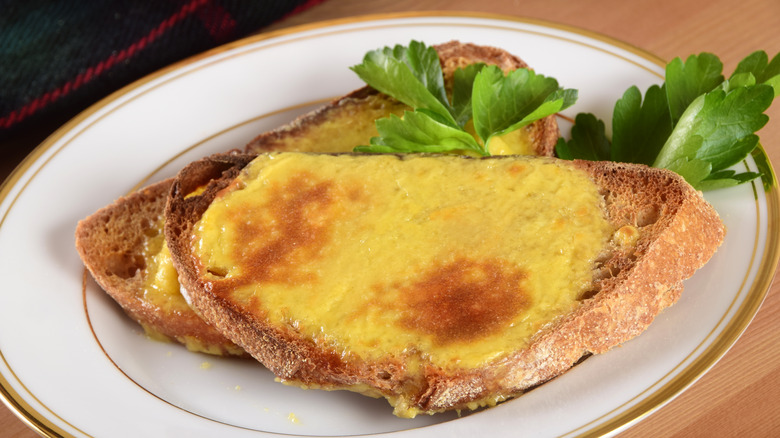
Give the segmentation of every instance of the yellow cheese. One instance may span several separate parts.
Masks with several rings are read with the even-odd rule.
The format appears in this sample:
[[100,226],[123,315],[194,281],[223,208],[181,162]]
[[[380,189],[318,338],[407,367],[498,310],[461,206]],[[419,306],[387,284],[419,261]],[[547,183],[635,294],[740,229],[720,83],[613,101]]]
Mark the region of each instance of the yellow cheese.
[[625,247],[631,247],[636,245],[639,239],[639,230],[635,226],[629,225],[625,225],[614,232],[613,241],[620,246]]
[[328,113],[327,118],[322,118],[313,123],[304,126],[303,130],[299,132],[287,132],[272,144],[272,148],[290,151],[319,152],[351,152],[356,146],[368,144],[370,139],[378,135],[375,123],[376,119],[387,117],[391,114],[401,116],[410,107],[384,95],[376,94],[357,100],[347,99],[338,106],[335,112]]
[[[150,236],[145,243],[144,253],[145,265],[145,270],[144,274],[145,282],[142,299],[148,305],[159,309],[164,313],[175,319],[175,315],[186,314],[194,312],[190,307],[181,293],[177,272],[173,265],[170,253],[164,239],[162,221],[159,221],[149,232]],[[221,354],[226,347],[233,354],[240,354],[242,349],[228,345],[213,345],[194,336],[179,336],[175,339],[191,351],[213,354]],[[171,341],[170,337],[161,332],[151,325],[142,323],[145,334],[150,338],[159,341]]]
[[[380,94],[366,96],[360,100],[344,100],[335,113],[329,113],[328,118],[306,126],[303,132],[298,135],[283,135],[273,147],[293,151],[330,152],[351,152],[355,146],[368,144],[370,138],[377,135],[375,120],[393,114],[401,116],[408,106]],[[145,301],[159,307],[163,307],[180,311],[185,311],[187,305],[180,293],[178,279],[162,235],[162,222],[156,228],[157,234],[148,240],[145,255],[147,283],[144,292]],[[494,138],[491,142],[491,151],[492,155],[507,154],[535,154],[525,129],[520,129],[501,137]],[[147,333],[153,338],[166,338],[149,327],[146,327]],[[198,351],[209,350],[208,346],[194,345],[190,339],[187,344],[192,344],[191,349]],[[204,187],[200,187],[186,196],[188,197],[200,194]]]
[[614,232],[603,216],[598,190],[585,173],[562,161],[518,157],[482,160],[453,157],[335,156],[289,153],[258,156],[211,205],[197,225],[192,249],[201,259],[214,292],[266,316],[271,324],[290,326],[318,344],[351,358],[406,357],[411,368],[422,360],[449,369],[478,366],[522,347],[544,325],[572,309],[591,284],[593,263]]
[[491,155],[536,155],[537,153],[533,146],[528,134],[528,128],[522,128],[510,132],[501,136],[497,136],[492,138],[489,143],[489,151]]
[[178,276],[171,259],[171,255],[165,242],[162,230],[162,223],[157,225],[158,233],[146,241],[144,254],[146,283],[143,293],[143,301],[169,312],[181,312],[188,311],[189,307],[179,289]]

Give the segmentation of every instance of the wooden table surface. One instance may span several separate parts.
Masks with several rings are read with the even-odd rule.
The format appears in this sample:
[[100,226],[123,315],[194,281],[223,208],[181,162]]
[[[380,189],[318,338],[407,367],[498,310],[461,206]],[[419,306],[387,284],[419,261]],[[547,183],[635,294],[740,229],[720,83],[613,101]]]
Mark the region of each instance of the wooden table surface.
[[[327,0],[321,4],[273,25],[269,29],[277,29],[324,20],[368,14],[409,11],[476,11],[539,19],[574,26],[618,39],[650,52],[665,60],[706,51],[717,54],[724,63],[724,72],[730,73],[741,58],[757,49],[766,50],[771,56],[780,51],[780,0],[647,0],[632,1],[618,0],[471,0]],[[698,381],[667,405],[621,433],[619,437],[780,437],[780,284],[775,278],[761,308],[743,335],[726,355]],[[769,109],[770,123],[759,132],[765,149],[776,169],[780,162],[780,104],[776,103]],[[0,177],[4,177],[42,137],[15,139],[1,148],[7,154],[0,168]],[[37,435],[0,403],[0,437],[33,437]]]

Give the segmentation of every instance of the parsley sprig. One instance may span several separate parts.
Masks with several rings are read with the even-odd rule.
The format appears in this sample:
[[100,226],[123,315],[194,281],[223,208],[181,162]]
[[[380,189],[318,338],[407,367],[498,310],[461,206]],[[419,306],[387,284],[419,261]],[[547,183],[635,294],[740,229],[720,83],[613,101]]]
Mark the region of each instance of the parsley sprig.
[[723,65],[716,55],[705,53],[689,56],[685,62],[678,58],[667,64],[664,84],[649,87],[643,98],[637,86],[629,88],[615,104],[612,122],[613,129],[611,141],[606,132],[604,122],[591,113],[581,113],[576,116],[570,140],[559,139],[556,149],[558,157],[569,159],[606,160],[637,163],[670,169],[683,176],[691,185],[701,190],[709,190],[737,185],[761,176],[754,172],[737,173],[729,168],[744,159],[758,144],[757,131],[767,123],[768,117],[764,114],[780,91],[780,53],[769,62],[766,52],[757,51],[742,60],[729,78],[725,79],[722,73]]
[[[742,60],[728,80],[722,75],[723,65],[716,55],[705,53],[691,56],[684,61],[678,57],[667,65],[664,84],[649,87],[643,96],[637,87],[630,87],[614,105],[611,137],[606,131],[605,123],[589,112],[576,115],[570,141],[560,138],[555,151],[560,158],[615,161],[644,164],[674,170],[700,191],[737,185],[761,176],[754,172],[737,173],[729,168],[742,160],[756,148],[759,139],[755,133],[768,122],[768,117],[764,114],[780,91],[780,53],[770,60],[765,52],[757,51]],[[556,79],[539,75],[528,69],[520,69],[504,74],[498,67],[477,63],[454,72],[452,92],[447,92],[438,56],[434,48],[413,40],[408,46],[397,45],[368,52],[361,63],[351,69],[370,86],[412,107],[400,117],[394,115],[375,121],[379,136],[372,138],[369,145],[356,147],[355,151],[378,153],[440,153],[470,151],[484,156],[490,154],[490,140],[568,108],[576,102],[577,90],[559,88]],[[474,132],[466,129],[470,122]]]
[[[477,63],[454,72],[451,97],[447,94],[438,55],[435,49],[413,40],[408,46],[397,45],[368,52],[361,63],[352,67],[353,71],[370,86],[410,106],[413,110],[404,112],[403,117],[393,116],[375,121],[379,136],[372,138],[369,145],[356,147],[355,151],[378,153],[414,153],[418,152],[439,153],[471,151],[484,156],[489,155],[491,138],[516,130],[571,106],[577,100],[577,90],[559,88],[556,79],[539,75],[528,69],[518,69],[505,75],[498,67]],[[464,128],[472,121],[476,137]]]

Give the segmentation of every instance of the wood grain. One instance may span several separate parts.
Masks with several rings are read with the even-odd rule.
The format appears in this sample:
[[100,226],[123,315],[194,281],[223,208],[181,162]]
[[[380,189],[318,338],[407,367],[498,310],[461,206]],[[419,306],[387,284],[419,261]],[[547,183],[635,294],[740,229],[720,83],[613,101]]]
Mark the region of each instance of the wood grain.
[[[624,41],[667,60],[704,51],[715,52],[724,62],[726,72],[731,72],[739,60],[754,50],[763,49],[772,55],[780,51],[780,0],[689,0],[600,0],[565,1],[561,0],[371,0],[328,0],[319,5],[273,25],[266,30],[286,28],[297,25],[367,14],[410,11],[475,11],[538,19],[574,26]],[[775,278],[762,307],[737,343],[718,363],[697,382],[668,404],[621,433],[619,437],[705,437],[720,436],[771,437],[780,435],[780,320],[780,282]],[[758,133],[772,163],[780,163],[780,105],[775,103],[768,113],[772,121]],[[26,438],[38,436],[7,409],[0,405],[0,436]],[[36,145],[29,139],[16,139],[0,148],[5,151]],[[5,157],[0,171],[3,178],[22,157]]]

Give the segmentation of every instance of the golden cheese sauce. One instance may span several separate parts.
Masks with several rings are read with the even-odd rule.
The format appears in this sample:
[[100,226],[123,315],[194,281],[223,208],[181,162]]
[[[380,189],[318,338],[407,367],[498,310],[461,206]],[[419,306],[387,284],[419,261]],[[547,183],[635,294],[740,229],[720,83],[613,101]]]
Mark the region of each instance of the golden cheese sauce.
[[[270,146],[271,149],[280,149],[293,151],[332,152],[348,152],[358,145],[368,144],[370,138],[377,135],[375,120],[393,114],[401,116],[408,106],[382,95],[370,95],[360,100],[344,102],[337,110],[328,113],[328,118],[309,125],[301,135],[283,136]],[[147,240],[144,255],[146,266],[146,283],[143,293],[143,299],[152,305],[174,312],[186,312],[191,311],[180,293],[177,275],[162,234],[162,224],[158,224],[159,233]],[[500,137],[495,137],[491,142],[490,152],[494,155],[509,154],[526,154],[530,155],[535,153],[526,129],[519,129]],[[189,349],[196,351],[210,351],[219,350],[219,346],[209,346],[193,338],[180,341],[186,344]],[[144,326],[147,335],[156,339],[168,339],[165,335],[159,333],[149,326]],[[187,195],[192,196],[199,194],[199,190]]]
[[602,215],[600,195],[585,173],[561,161],[522,158],[477,160],[455,157],[336,156],[290,153],[260,155],[211,205],[197,225],[193,250],[202,260],[214,291],[265,316],[274,324],[291,326],[317,343],[346,355],[375,359],[389,354],[414,360],[425,359],[445,368],[474,367],[522,347],[540,327],[576,306],[577,298],[590,287],[594,260],[614,232]]
[[374,94],[358,100],[349,99],[343,102],[337,107],[327,112],[327,115],[311,124],[305,125],[303,131],[296,135],[285,135],[272,141],[268,148],[278,150],[312,152],[351,152],[356,146],[368,144],[370,139],[378,134],[375,124],[375,120],[394,114],[401,116],[404,110],[409,110],[408,106],[384,95]]
[[[368,144],[371,137],[378,135],[375,126],[375,120],[392,114],[401,115],[408,106],[382,95],[370,95],[358,101],[348,101],[340,106],[337,112],[329,113],[328,119],[308,126],[303,135],[282,137],[272,147],[291,151],[312,152],[351,152],[355,146]],[[175,300],[174,296],[179,293],[179,285],[162,234],[162,224],[159,225],[160,233],[149,240],[144,256],[150,273],[145,295],[151,301],[157,303]],[[519,129],[500,137],[495,137],[491,142],[491,155],[519,154],[533,155],[534,151],[526,129]],[[187,196],[197,195],[197,191]]]
[[494,136],[489,143],[489,151],[491,155],[538,155],[529,137],[528,131],[528,127],[508,132],[501,136]]
[[[144,249],[145,269],[144,275],[145,279],[142,299],[149,305],[157,307],[167,314],[181,314],[194,313],[181,293],[177,273],[173,265],[170,253],[164,239],[161,221],[150,232],[151,236],[146,240]],[[227,343],[223,345],[213,345],[194,336],[180,336],[176,339],[191,351],[202,352],[212,354],[221,354],[226,347],[233,354],[241,354],[240,348],[231,346]],[[154,327],[140,322],[148,338],[160,341],[171,341],[170,337],[159,331]]]
[[[327,117],[305,126],[303,130],[295,135],[285,135],[269,141],[263,148],[267,150],[328,153],[341,152],[352,152],[356,146],[369,144],[371,138],[378,135],[375,121],[393,114],[401,117],[405,111],[410,109],[407,105],[381,94],[367,96],[359,100],[348,100],[343,102],[335,109],[328,112]],[[491,155],[537,155],[536,151],[528,133],[530,127],[525,127],[493,138],[490,143],[489,151]],[[470,120],[465,128],[477,141],[481,142],[474,130],[472,122]],[[463,151],[464,154],[472,154],[467,151]]]
[[172,262],[171,255],[165,242],[162,230],[162,222],[157,227],[159,232],[145,242],[144,256],[145,262],[145,277],[146,281],[143,296],[144,301],[170,312],[177,312],[191,311],[180,291],[177,273]]

